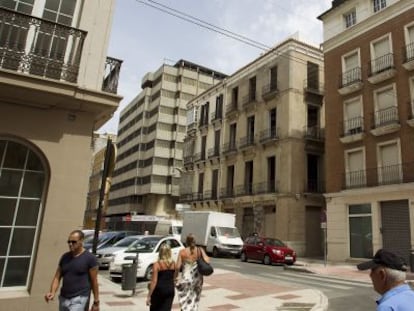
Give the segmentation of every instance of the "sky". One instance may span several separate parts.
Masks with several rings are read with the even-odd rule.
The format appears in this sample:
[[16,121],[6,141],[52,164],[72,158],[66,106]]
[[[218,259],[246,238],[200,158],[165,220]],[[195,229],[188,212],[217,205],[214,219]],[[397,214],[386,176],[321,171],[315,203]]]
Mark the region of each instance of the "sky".
[[261,55],[264,51],[175,17],[149,6],[159,3],[217,26],[269,46],[273,46],[293,35],[298,35],[301,41],[318,46],[322,41],[322,22],[316,18],[331,7],[331,0],[155,0],[117,0],[114,15],[108,52],[108,56],[123,60],[118,89],[118,94],[124,97],[114,115],[98,132],[105,133],[117,133],[120,111],[140,93],[142,77],[149,72],[154,72],[164,63],[173,64],[181,58],[229,75]]

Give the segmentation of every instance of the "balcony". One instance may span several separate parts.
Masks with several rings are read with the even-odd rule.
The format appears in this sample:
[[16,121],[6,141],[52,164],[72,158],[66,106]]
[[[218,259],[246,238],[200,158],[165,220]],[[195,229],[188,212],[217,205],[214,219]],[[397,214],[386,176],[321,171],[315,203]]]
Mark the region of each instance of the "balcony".
[[220,189],[220,198],[222,199],[233,198],[235,196],[234,189],[231,187],[225,187]]
[[316,179],[308,179],[305,185],[305,192],[308,193],[324,193],[325,190],[324,183],[323,181]]
[[222,122],[222,112],[220,111],[216,111],[212,113],[211,112],[211,116],[210,119],[212,124],[214,125],[218,124]]
[[205,118],[201,118],[199,122],[199,129],[202,130],[207,129],[208,127],[208,119],[206,116]]
[[189,194],[184,194],[180,195],[179,200],[180,202],[185,203],[189,203],[193,201],[193,196],[190,192]]
[[404,58],[403,63],[403,67],[407,70],[412,71],[410,70],[414,70],[414,42],[407,45],[403,48],[403,56]]
[[194,159],[194,156],[192,155],[188,156],[184,156],[184,165],[188,165],[193,163]]
[[106,60],[104,72],[104,77],[102,87],[102,91],[117,94],[118,84],[122,60],[110,57],[107,57]]
[[203,200],[217,200],[218,196],[217,195],[217,191],[211,190],[207,191],[204,192]]
[[194,161],[195,163],[200,162],[202,162],[206,160],[205,156],[205,152],[197,152],[199,153],[195,153],[194,157]]
[[324,88],[324,84],[320,82],[319,81],[319,80],[315,78],[316,79],[305,79],[304,82],[304,87],[305,99],[307,103],[310,103],[321,106],[323,104]]
[[278,141],[279,138],[277,134],[277,130],[276,127],[272,127],[261,131],[259,134],[259,142],[262,144],[269,144],[267,143]]
[[236,117],[238,114],[238,103],[236,102],[231,102],[226,108],[226,117],[231,119],[232,118]]
[[[64,81],[72,83],[77,83],[80,62],[84,41],[87,33],[81,30],[52,22],[43,19],[9,10],[0,7],[0,68],[51,79]],[[112,87],[115,82],[112,82]]]
[[340,132],[342,133],[340,139],[342,143],[350,143],[362,140],[364,136],[364,119],[361,115],[360,117],[356,117],[346,120],[342,123],[341,122],[341,127]]
[[249,147],[254,147],[256,143],[255,144],[255,139],[254,135],[250,135],[240,138],[239,145],[241,150],[244,149],[251,148]]
[[255,108],[255,107],[257,103],[257,95],[254,91],[254,93],[251,93],[243,97],[242,102],[242,106],[245,111],[249,111]]
[[275,180],[265,182],[257,183],[256,182],[253,186],[253,193],[256,194],[277,193],[276,182]]
[[223,144],[222,149],[223,154],[227,155],[236,154],[237,152],[237,147],[235,142],[229,142],[231,143],[227,143]]
[[208,152],[208,158],[211,159],[216,158],[220,156],[220,150],[218,146],[216,146],[214,147],[209,149]]
[[387,54],[370,61],[369,64],[369,74],[368,81],[373,84],[376,84],[382,82],[395,76],[396,70],[394,64],[394,57],[392,53]]
[[262,91],[262,98],[265,100],[269,100],[275,97],[279,92],[277,84],[277,82],[272,82],[268,84],[263,86]]
[[349,70],[340,75],[339,80],[339,87],[338,92],[342,95],[346,95],[357,91],[362,89],[363,86],[362,77],[361,67],[356,67],[354,68]]
[[251,183],[246,183],[248,184],[236,186],[236,195],[239,196],[245,196],[252,195],[254,194],[253,189],[253,184]]
[[191,136],[195,135],[197,129],[197,125],[196,122],[192,122],[191,124],[187,125],[187,133],[190,137]]
[[194,192],[192,195],[192,200],[196,202],[198,201],[202,201],[203,199],[203,192],[201,191],[199,192]]
[[305,139],[309,140],[320,141],[324,141],[324,130],[319,127],[320,126],[315,125],[313,126],[306,126],[305,128],[304,135]]
[[373,115],[372,129],[371,132],[374,136],[378,136],[387,134],[395,132],[399,130],[401,126],[400,126],[398,114],[398,107],[394,107],[396,106],[376,111]]
[[364,170],[355,171],[344,174],[343,181],[343,189],[353,189],[358,188],[373,187],[377,186],[397,184],[408,183],[414,182],[414,162],[385,166]]

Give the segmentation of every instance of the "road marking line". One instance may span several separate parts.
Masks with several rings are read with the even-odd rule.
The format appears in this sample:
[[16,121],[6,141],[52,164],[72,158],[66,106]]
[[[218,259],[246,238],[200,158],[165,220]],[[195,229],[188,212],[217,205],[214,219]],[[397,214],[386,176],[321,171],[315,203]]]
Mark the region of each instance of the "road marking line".
[[[305,278],[317,280],[322,281],[327,281],[342,284],[354,286],[365,287],[372,287],[372,285],[368,283],[358,281],[346,280],[321,275],[307,274],[302,273],[299,278]],[[292,273],[284,273],[282,274],[288,276],[288,275],[292,276],[294,274]]]

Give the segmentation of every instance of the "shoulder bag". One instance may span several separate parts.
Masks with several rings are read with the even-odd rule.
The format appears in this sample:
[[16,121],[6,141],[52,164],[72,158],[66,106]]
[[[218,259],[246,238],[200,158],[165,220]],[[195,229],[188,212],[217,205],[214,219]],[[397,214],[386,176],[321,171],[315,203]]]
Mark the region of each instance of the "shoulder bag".
[[208,276],[212,274],[214,271],[213,267],[208,263],[205,261],[199,248],[197,248],[198,250],[198,259],[196,260],[197,264],[197,268],[200,274],[204,276]]

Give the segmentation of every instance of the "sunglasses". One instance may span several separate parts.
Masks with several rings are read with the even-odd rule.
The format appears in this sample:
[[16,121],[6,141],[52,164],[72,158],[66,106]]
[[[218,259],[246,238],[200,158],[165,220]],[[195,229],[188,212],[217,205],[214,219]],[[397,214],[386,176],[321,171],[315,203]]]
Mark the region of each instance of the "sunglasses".
[[67,243],[70,244],[75,244],[79,241],[72,240],[68,240]]

